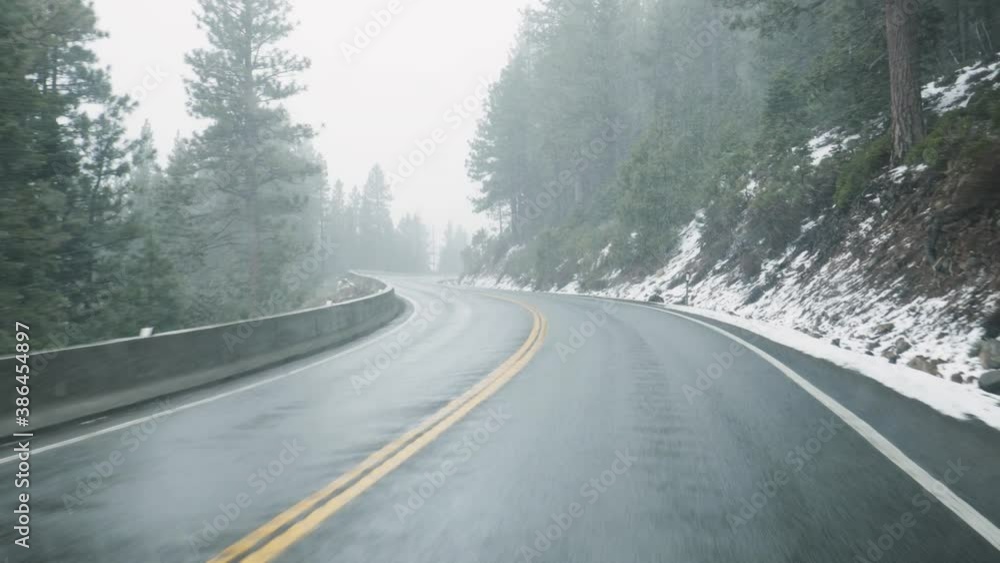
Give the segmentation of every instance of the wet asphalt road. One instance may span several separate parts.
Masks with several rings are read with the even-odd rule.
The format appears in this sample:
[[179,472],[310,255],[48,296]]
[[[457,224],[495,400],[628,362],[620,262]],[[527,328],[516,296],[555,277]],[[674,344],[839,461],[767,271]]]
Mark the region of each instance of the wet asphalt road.
[[[231,560],[309,562],[733,562],[1000,562],[1000,551],[811,396],[763,359],[703,326],[646,307],[563,296],[450,290],[427,279],[387,277],[412,304],[396,323],[356,344],[236,380],[41,434],[32,443],[30,551],[14,547],[10,517],[0,534],[9,561],[172,563],[209,560],[340,477],[490,375],[530,339],[537,328],[531,312],[504,297],[532,306],[548,322],[543,341],[510,380],[390,471],[368,475],[364,491],[324,517],[325,498]],[[758,338],[752,341],[857,414],[994,524],[1000,524],[1000,435],[981,424],[944,417],[865,378]],[[14,510],[13,464],[1,464],[0,498],[8,516]],[[706,390],[692,392],[699,374],[713,370],[719,375]],[[278,535],[288,540],[279,551],[261,549]],[[85,436],[83,440],[41,453],[38,448]],[[294,534],[302,520],[310,520],[309,534]],[[123,429],[114,426],[145,417],[145,422]]]

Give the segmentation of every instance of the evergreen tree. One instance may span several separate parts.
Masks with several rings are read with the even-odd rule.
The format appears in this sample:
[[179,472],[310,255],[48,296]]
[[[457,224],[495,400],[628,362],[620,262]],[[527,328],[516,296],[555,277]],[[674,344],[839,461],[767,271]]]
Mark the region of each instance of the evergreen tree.
[[344,270],[348,264],[345,253],[351,241],[348,229],[349,221],[343,181],[338,179],[327,193],[323,203],[321,229],[323,271],[328,275]]
[[438,273],[451,274],[461,274],[463,269],[462,258],[463,253],[469,245],[468,236],[465,230],[461,227],[457,227],[449,222],[444,233],[444,242],[440,252],[437,267]]
[[359,264],[366,268],[385,269],[391,268],[395,233],[390,208],[392,198],[390,189],[381,166],[375,165],[370,171],[361,195],[358,222]]
[[906,0],[886,0],[885,5],[888,52],[888,62],[890,73],[891,106],[893,149],[893,159],[897,164],[902,162],[912,148],[923,139],[925,133],[919,71],[918,21],[913,4],[907,4]]
[[112,96],[107,74],[99,67],[90,45],[100,37],[92,7],[77,0],[44,3],[5,0],[0,8],[0,42],[4,47],[0,87],[4,100],[0,114],[3,136],[0,146],[0,201],[6,208],[0,223],[0,249],[7,286],[0,293],[0,308],[18,318],[30,312],[43,333],[54,335],[63,344],[85,337],[74,324],[83,324],[102,308],[102,300],[111,287],[115,258],[127,243],[129,234],[123,229],[124,199],[122,179],[127,172],[129,144],[124,138],[122,121],[130,106],[129,101]]
[[187,83],[189,106],[194,116],[208,120],[210,125],[195,138],[191,148],[199,165],[198,174],[210,185],[218,211],[215,224],[226,231],[228,264],[225,283],[249,287],[249,308],[253,310],[260,297],[279,289],[282,264],[272,260],[288,256],[280,251],[280,237],[275,236],[274,227],[281,222],[269,216],[273,210],[284,210],[298,202],[281,191],[290,184],[317,173],[315,164],[294,149],[313,134],[309,127],[292,123],[286,110],[281,103],[304,90],[293,78],[309,66],[308,60],[291,54],[279,47],[279,43],[290,34],[294,26],[287,20],[291,9],[288,0],[199,0],[198,22],[208,35],[210,47],[193,51],[186,58],[196,77]]
[[412,214],[407,214],[400,221],[398,228],[396,253],[391,262],[391,266],[393,270],[415,273],[425,273],[430,271],[429,240],[428,231],[419,217]]
[[354,267],[362,266],[364,262],[363,254],[361,250],[362,246],[360,238],[360,223],[364,198],[359,186],[353,186],[346,210],[345,229],[345,236],[344,238],[346,247],[345,256],[345,260]]
[[[58,279],[60,269],[59,250],[64,238],[58,223],[64,197],[50,163],[56,158],[62,158],[68,147],[52,138],[59,132],[57,118],[68,108],[61,98],[45,94],[38,78],[31,78],[38,61],[46,54],[39,41],[43,37],[51,43],[56,39],[45,28],[51,15],[29,0],[3,0],[0,4],[0,41],[4,55],[0,60],[0,150],[0,206],[4,211],[0,216],[0,280],[0,315],[7,319],[28,319],[30,313],[43,330],[58,331],[67,315],[68,302],[62,294]],[[8,334],[0,334],[0,345],[10,343]]]

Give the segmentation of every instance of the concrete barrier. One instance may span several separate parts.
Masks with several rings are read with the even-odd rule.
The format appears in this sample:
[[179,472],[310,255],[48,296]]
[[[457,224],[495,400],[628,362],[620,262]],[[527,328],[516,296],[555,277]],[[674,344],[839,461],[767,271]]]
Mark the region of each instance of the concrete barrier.
[[108,411],[237,376],[349,342],[383,327],[399,315],[405,307],[393,289],[382,285],[382,289],[374,295],[342,303],[276,316],[160,334],[145,338],[132,338],[45,352],[32,351],[30,362],[30,427],[22,428],[15,425],[15,356],[0,358],[0,373],[9,374],[0,390],[0,435],[36,430]]

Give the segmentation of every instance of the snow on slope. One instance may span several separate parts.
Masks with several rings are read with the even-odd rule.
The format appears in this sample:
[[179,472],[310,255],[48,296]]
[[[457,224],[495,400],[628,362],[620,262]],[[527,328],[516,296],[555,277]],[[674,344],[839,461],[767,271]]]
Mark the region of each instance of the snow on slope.
[[[659,272],[637,283],[620,283],[591,294],[644,301],[657,294],[667,303],[682,304],[687,296],[689,305],[704,311],[716,311],[798,330],[829,343],[838,340],[843,349],[864,354],[869,351],[877,355],[902,337],[913,347],[900,355],[899,364],[905,364],[916,355],[943,361],[937,368],[946,380],[953,375],[977,376],[985,370],[968,351],[982,336],[982,329],[970,329],[952,316],[952,311],[970,304],[973,294],[969,289],[954,292],[939,298],[920,297],[904,302],[895,301],[889,289],[873,290],[866,287],[862,262],[845,252],[830,259],[817,272],[806,274],[815,257],[791,245],[783,257],[765,262],[760,277],[746,282],[724,261],[717,264],[709,276],[689,286],[681,281],[685,273],[700,257],[701,220],[696,218],[682,232],[676,253]],[[510,279],[482,276],[465,280],[469,284],[504,289],[527,289]],[[856,234],[857,244],[877,245],[881,236],[871,237],[863,230]],[[1000,303],[1000,293],[977,305],[988,310]],[[579,293],[578,283],[552,290],[564,293]],[[760,293],[766,278],[772,279],[771,287]],[[820,218],[802,225],[807,229]],[[758,299],[749,299],[755,291]],[[915,371],[922,376],[939,378]]]
[[[995,81],[1000,75],[1000,60],[991,64],[981,62],[964,68],[959,71],[955,82],[949,85],[939,85],[940,81],[933,82],[925,86],[922,91],[922,99],[932,101],[931,108],[939,114],[953,109],[966,107],[972,98],[972,87],[977,83],[983,81]],[[994,88],[1000,87],[998,83]]]
[[838,128],[821,134],[811,140],[807,143],[813,166],[817,166],[825,160],[833,155],[846,149],[853,143],[861,139],[861,136],[857,134],[851,135],[846,135]]
[[1000,431],[1000,399],[981,390],[976,386],[960,385],[899,365],[890,365],[883,360],[842,349],[795,330],[766,323],[690,307],[674,306],[679,311],[697,314],[745,329],[814,357],[827,360],[842,367],[858,372],[879,382],[902,395],[925,403],[946,415],[960,419],[966,419],[971,416]]
[[[802,283],[795,265],[806,265],[811,259],[808,253],[789,250],[792,266],[778,284],[753,304],[744,305],[754,285],[741,282],[726,268],[718,266],[711,275],[686,289],[684,283],[667,289],[698,258],[701,226],[698,218],[684,229],[676,254],[660,272],[638,283],[623,283],[589,295],[647,301],[652,295],[659,295],[668,303],[680,303],[688,291],[691,306],[670,305],[676,309],[701,315],[752,331],[774,341],[863,374],[907,397],[924,402],[941,413],[960,419],[974,417],[1000,431],[1000,400],[972,385],[958,385],[945,378],[954,373],[979,373],[983,369],[966,351],[981,335],[979,331],[968,332],[958,323],[949,320],[948,311],[954,302],[963,300],[961,294],[939,299],[921,299],[908,303],[896,303],[884,292],[864,290],[858,261],[841,256],[828,262],[810,282]],[[901,336],[914,345],[895,366],[883,358],[865,354],[876,328],[891,322],[894,326],[891,331],[878,337],[877,341],[891,344]],[[918,355],[947,359],[939,368],[944,378],[903,366],[906,360]],[[464,279],[463,283],[479,287],[530,290],[508,279],[480,276]],[[580,294],[577,283],[553,290],[561,293]],[[776,270],[776,260],[764,267]],[[842,292],[832,291],[831,286],[848,289]],[[840,347],[831,343],[839,339]],[[998,294],[993,303],[1000,302]]]
[[[781,257],[765,262],[757,279],[743,281],[733,260],[717,262],[706,277],[688,285],[683,280],[701,258],[702,217],[701,213],[681,231],[676,249],[661,271],[639,282],[617,282],[618,271],[607,276],[611,286],[592,295],[646,301],[655,294],[669,304],[687,304],[693,312],[751,330],[778,342],[861,373],[913,399],[920,400],[947,415],[959,418],[975,417],[1000,430],[1000,401],[971,384],[959,385],[949,380],[954,376],[967,380],[980,375],[986,370],[969,350],[982,338],[983,331],[956,316],[954,312],[968,309],[991,310],[1000,305],[1000,293],[985,294],[973,287],[960,288],[942,296],[899,299],[895,290],[904,279],[874,290],[864,274],[875,266],[855,256],[870,256],[893,236],[892,226],[877,226],[875,215],[857,225],[849,244],[861,253],[851,253],[845,247],[815,270],[816,256],[792,243]],[[977,64],[960,70],[953,84],[930,83],[923,90],[923,95],[932,110],[941,113],[968,105],[975,83],[1000,79],[1000,61]],[[817,136],[805,147],[815,166],[858,139],[837,128]],[[470,285],[508,289],[528,289],[507,278],[486,275],[462,280]],[[918,356],[938,362],[939,377],[904,366]],[[924,174],[926,165],[893,169],[887,179],[898,184],[907,176]],[[910,348],[900,354],[896,366],[881,355],[902,339]],[[824,215],[802,223],[802,235],[824,224]],[[580,294],[580,285],[576,282],[552,291]],[[751,198],[760,187],[754,179],[746,189]],[[602,252],[602,262],[613,249],[609,247]]]

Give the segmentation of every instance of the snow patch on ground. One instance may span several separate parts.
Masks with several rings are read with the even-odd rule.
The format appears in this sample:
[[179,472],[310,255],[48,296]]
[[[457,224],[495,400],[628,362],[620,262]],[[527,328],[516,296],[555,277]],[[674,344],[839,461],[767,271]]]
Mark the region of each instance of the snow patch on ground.
[[861,139],[861,136],[857,134],[845,136],[840,128],[836,128],[819,135],[808,142],[807,146],[809,150],[813,166],[817,166],[825,160],[835,154],[848,148],[851,143]]
[[961,69],[954,83],[949,85],[939,85],[941,81],[935,81],[925,86],[922,90],[922,97],[926,100],[932,100],[931,109],[940,114],[954,109],[966,107],[972,98],[972,89],[978,82],[987,81],[993,81],[1000,77],[1000,60],[991,64],[981,62]]
[[[973,90],[979,83],[996,81],[1000,76],[1000,61],[990,63],[981,62],[959,70],[953,83],[943,84],[944,79],[926,84],[922,89],[922,97],[930,110],[940,114],[953,110],[967,107],[973,96]],[[817,166],[830,157],[851,147],[851,145],[863,137],[859,134],[847,134],[842,128],[837,127],[817,135],[807,143],[806,148],[813,166]],[[892,180],[899,183],[907,172],[922,173],[926,166],[910,167],[902,166],[892,171]],[[757,187],[756,182],[752,182],[753,188],[751,195],[756,192]],[[1000,87],[999,82],[993,87]]]
[[915,176],[919,175],[926,171],[929,167],[925,164],[920,164],[915,166],[903,165],[890,170],[889,175],[889,180],[896,184],[899,184],[910,175]]
[[809,220],[802,224],[800,231],[803,235],[804,234],[812,230],[821,223],[824,217],[820,215],[820,217],[814,220]]
[[[887,288],[873,289],[865,275],[877,266],[845,249],[817,265],[818,256],[797,245],[826,218],[822,215],[801,225],[801,239],[790,245],[780,257],[763,262],[760,275],[749,282],[741,278],[731,258],[710,264],[707,276],[688,284],[689,274],[700,269],[703,217],[701,212],[679,234],[679,242],[663,269],[640,281],[620,281],[590,295],[646,301],[655,295],[676,307],[751,330],[780,343],[864,374],[908,397],[919,400],[945,414],[958,418],[975,417],[1000,430],[1000,401],[971,384],[957,384],[949,380],[954,376],[978,378],[986,370],[969,351],[982,338],[982,330],[973,328],[953,312],[968,309],[991,310],[1000,305],[1000,294],[984,294],[970,287],[933,298],[919,297],[902,300],[896,296],[903,277]],[[975,84],[1000,78],[1000,61],[976,64],[961,70],[953,84],[930,83],[923,88],[923,97],[933,111],[940,113],[968,106]],[[893,238],[893,229],[883,224],[884,210],[862,221],[848,238],[852,245],[864,250],[857,255],[867,257]],[[836,128],[814,137],[805,148],[815,166],[862,138]],[[463,279],[463,283],[480,287],[521,290],[530,288],[510,278],[485,275]],[[897,167],[888,173],[888,179],[896,184],[927,171],[927,165]],[[918,356],[936,362],[940,377],[904,366]],[[892,364],[884,357],[902,340],[910,347]],[[763,188],[757,180],[752,178],[742,192],[751,200]],[[585,293],[577,281],[555,291],[570,294]],[[603,263],[614,250],[610,245],[599,253]],[[620,270],[608,275],[607,280],[620,280]],[[868,201],[877,208],[882,202],[875,196]],[[884,128],[885,123],[872,123],[869,127]]]
[[608,243],[600,252],[597,260],[595,266],[599,268],[606,262],[612,251],[613,243]]
[[803,352],[814,357],[824,359],[844,368],[858,372],[879,382],[902,395],[922,402],[949,416],[960,419],[975,418],[996,429],[1000,429],[1000,408],[997,397],[989,394],[972,385],[956,385],[942,379],[899,365],[891,365],[872,357],[855,353],[832,345],[795,330],[759,321],[746,319],[732,315],[682,306],[672,306],[680,312],[688,312],[717,320],[759,334],[768,339]]
[[[702,221],[701,215],[681,230],[678,247],[666,265],[658,273],[637,282],[623,282],[589,295],[647,301],[655,294],[673,306],[689,305],[687,310],[751,330],[778,342],[861,373],[907,396],[924,402],[942,413],[959,418],[973,416],[1000,430],[1000,401],[972,384],[957,384],[949,380],[952,375],[979,376],[984,370],[977,359],[969,355],[969,348],[983,336],[953,317],[952,311],[974,304],[990,309],[1000,303],[1000,294],[991,296],[984,304],[971,290],[957,291],[939,298],[918,297],[904,302],[894,298],[892,289],[871,289],[863,276],[870,266],[845,251],[828,260],[814,272],[815,255],[792,244],[781,257],[764,262],[761,275],[747,283],[724,260],[719,262],[709,275],[689,285],[685,280],[701,257]],[[480,287],[521,290],[531,289],[506,278],[484,276],[463,280],[468,284]],[[887,238],[889,233],[877,232],[874,217],[863,222],[856,241],[872,246]],[[917,356],[939,361],[939,377],[904,366]],[[894,365],[881,355],[901,338],[911,346]],[[576,282],[555,291],[568,294],[584,293]],[[806,231],[816,225],[802,225]]]

